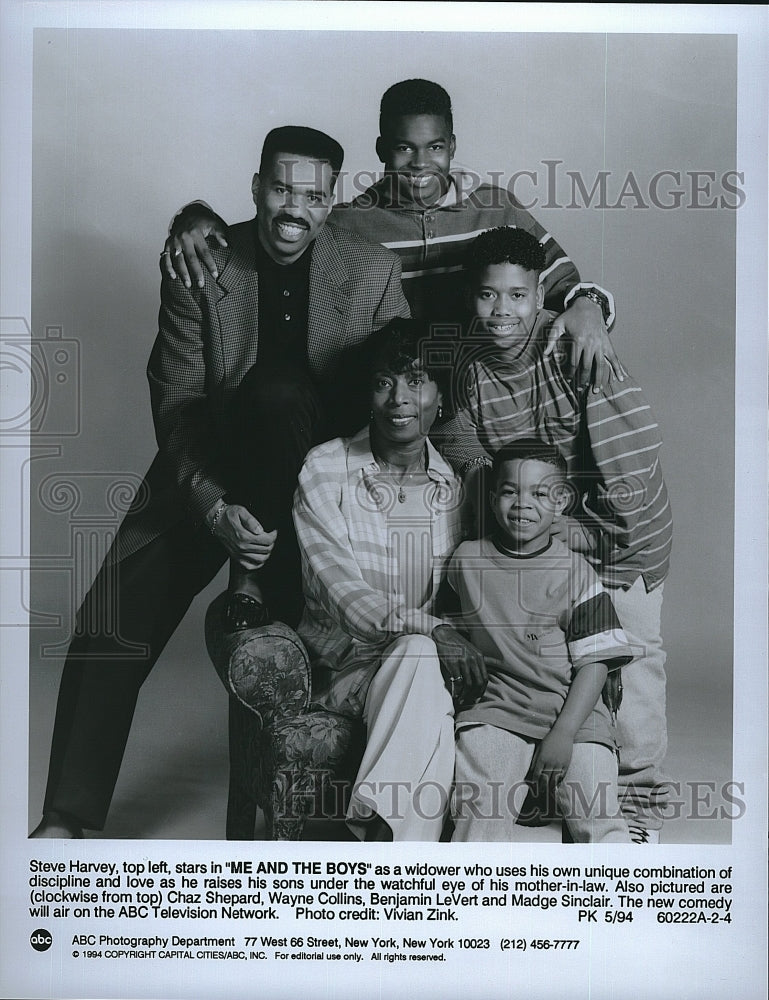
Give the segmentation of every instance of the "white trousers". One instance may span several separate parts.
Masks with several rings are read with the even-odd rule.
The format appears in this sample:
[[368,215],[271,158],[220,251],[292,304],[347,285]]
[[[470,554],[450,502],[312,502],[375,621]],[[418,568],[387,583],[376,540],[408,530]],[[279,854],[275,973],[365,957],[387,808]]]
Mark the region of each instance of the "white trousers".
[[394,841],[439,841],[447,808],[454,768],[454,726],[452,701],[443,681],[435,643],[425,635],[404,635],[394,641],[383,654],[381,664],[370,685],[365,703],[364,718],[367,729],[367,742],[347,815],[347,823],[354,834],[362,839],[365,834],[365,821],[375,813],[390,825]]

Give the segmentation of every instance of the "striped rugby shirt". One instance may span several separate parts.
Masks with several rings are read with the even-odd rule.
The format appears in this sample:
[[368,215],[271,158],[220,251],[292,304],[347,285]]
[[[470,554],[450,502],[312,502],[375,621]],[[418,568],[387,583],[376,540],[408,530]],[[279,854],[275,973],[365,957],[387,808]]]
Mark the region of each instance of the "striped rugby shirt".
[[668,573],[672,538],[672,515],[659,460],[661,442],[658,425],[642,391],[630,377],[596,393],[576,388],[560,369],[554,356],[543,357],[542,350],[552,313],[541,310],[527,344],[513,362],[497,359],[487,341],[472,345],[472,336],[466,340],[467,360],[458,378],[457,411],[442,425],[434,438],[442,453],[463,475],[475,464],[489,459],[505,444],[517,438],[535,436],[559,447],[567,462],[570,479],[581,495],[581,509],[574,513],[590,527],[601,529],[602,553],[598,570],[606,586],[628,588],[641,575],[648,591],[662,583]]
[[[545,289],[545,305],[556,312],[561,313],[580,283],[578,269],[556,241],[508,191],[490,184],[480,184],[478,176],[468,170],[452,170],[450,191],[437,206],[425,210],[387,202],[389,185],[385,180],[379,181],[350,203],[340,204],[333,209],[329,221],[354,232],[372,242],[377,242],[397,253],[402,263],[402,286],[413,315],[420,318],[456,321],[464,312],[461,272],[468,247],[477,236],[489,229],[504,226],[521,228],[530,233],[543,245],[546,253],[546,264],[541,276]],[[610,303],[610,326],[613,319],[614,307],[611,295],[597,285],[588,284],[581,287],[598,287]]]

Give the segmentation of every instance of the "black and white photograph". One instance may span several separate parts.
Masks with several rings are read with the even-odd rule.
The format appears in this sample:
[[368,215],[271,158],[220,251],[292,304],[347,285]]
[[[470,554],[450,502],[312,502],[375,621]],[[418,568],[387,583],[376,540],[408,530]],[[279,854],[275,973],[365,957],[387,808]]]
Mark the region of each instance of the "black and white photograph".
[[[276,998],[309,988],[318,996],[458,994],[486,974],[489,996],[658,997],[760,996],[765,982],[766,754],[766,10],[681,7],[501,4],[187,4],[11,4],[4,28],[3,130],[18,152],[3,182],[2,467],[3,906],[2,996],[60,997],[243,996],[251,971]],[[431,978],[413,963],[421,935]],[[626,971],[657,954],[640,981]]]

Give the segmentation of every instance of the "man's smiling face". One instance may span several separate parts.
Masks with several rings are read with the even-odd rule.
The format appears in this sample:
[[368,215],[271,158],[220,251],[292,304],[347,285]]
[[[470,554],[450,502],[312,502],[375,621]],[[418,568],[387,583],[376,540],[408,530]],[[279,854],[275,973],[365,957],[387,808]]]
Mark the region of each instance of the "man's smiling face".
[[295,154],[277,153],[272,158],[269,167],[253,177],[252,191],[257,210],[257,228],[261,245],[277,263],[288,264],[298,259],[316,237],[323,226],[332,207],[334,180],[330,163]]

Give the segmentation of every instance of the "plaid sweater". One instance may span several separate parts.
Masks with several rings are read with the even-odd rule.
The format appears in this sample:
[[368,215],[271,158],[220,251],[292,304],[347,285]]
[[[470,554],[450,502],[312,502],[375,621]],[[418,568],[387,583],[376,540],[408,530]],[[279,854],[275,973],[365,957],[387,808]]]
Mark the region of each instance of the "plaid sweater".
[[467,341],[469,360],[458,378],[459,393],[458,410],[433,435],[441,451],[456,469],[466,474],[473,464],[488,461],[504,444],[517,438],[535,436],[558,446],[566,459],[571,481],[579,491],[581,507],[576,513],[588,526],[601,530],[603,549],[598,570],[607,586],[628,588],[641,575],[649,591],[662,582],[668,573],[672,538],[672,516],[659,459],[661,441],[657,423],[640,387],[629,377],[595,394],[586,389],[576,390],[553,356],[543,358],[542,347],[552,314],[542,310],[525,347],[514,361],[504,361],[495,356],[489,343]]

